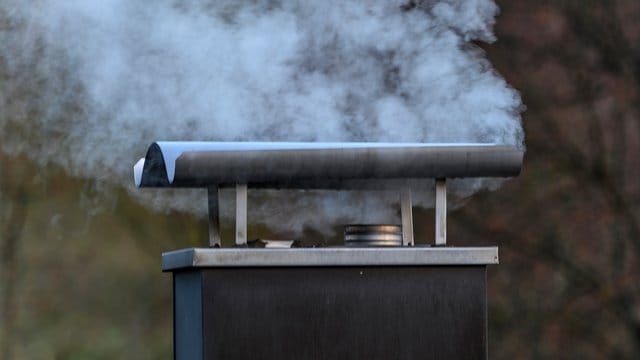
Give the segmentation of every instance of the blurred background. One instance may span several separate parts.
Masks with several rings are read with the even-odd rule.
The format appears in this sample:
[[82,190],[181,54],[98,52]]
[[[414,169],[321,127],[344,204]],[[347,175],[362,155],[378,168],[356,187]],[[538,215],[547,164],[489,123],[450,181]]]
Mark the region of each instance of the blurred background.
[[[640,3],[636,0],[596,1],[510,1],[497,1],[501,11],[494,30],[499,41],[491,44],[479,43],[498,72],[520,93],[527,108],[523,115],[527,149],[523,173],[494,192],[475,194],[466,204],[450,214],[448,230],[452,244],[500,245],[500,265],[489,267],[489,352],[492,359],[582,358],[587,359],[631,359],[640,357],[640,48]],[[185,213],[154,213],[133,200],[124,188],[71,176],[63,169],[26,156],[0,154],[0,359],[169,359],[172,346],[171,276],[160,272],[161,252],[191,246],[205,246],[207,239],[207,222]],[[417,236],[432,234],[432,211],[418,209],[415,220]],[[0,121],[14,115],[0,110]],[[6,78],[0,63],[0,83]]]

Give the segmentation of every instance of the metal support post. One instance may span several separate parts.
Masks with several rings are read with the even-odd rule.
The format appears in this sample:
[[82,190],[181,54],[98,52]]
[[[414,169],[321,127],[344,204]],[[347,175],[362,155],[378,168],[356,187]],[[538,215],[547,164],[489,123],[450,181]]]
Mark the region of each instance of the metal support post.
[[447,200],[446,198],[447,194],[446,183],[446,179],[436,179],[435,182],[435,243],[436,246],[446,246],[446,224],[447,208],[446,210]]
[[412,207],[411,188],[403,188],[400,193],[401,211],[402,230],[403,242],[403,246],[414,246],[414,237],[413,226],[412,211]]
[[235,239],[236,245],[247,245],[247,184],[236,184],[236,234]]
[[209,233],[209,247],[221,247],[221,241],[219,223],[219,209],[218,190],[218,186],[212,186],[208,188],[208,211]]

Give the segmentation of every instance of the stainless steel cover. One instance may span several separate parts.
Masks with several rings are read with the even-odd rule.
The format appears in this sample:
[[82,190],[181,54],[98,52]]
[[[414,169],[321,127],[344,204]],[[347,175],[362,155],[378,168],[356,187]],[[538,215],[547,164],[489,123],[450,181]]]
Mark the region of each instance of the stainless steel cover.
[[389,182],[431,178],[490,177],[511,177],[519,174],[523,159],[523,151],[512,145],[484,144],[369,143],[305,143],[283,142],[156,142],[150,146],[145,157],[134,166],[134,176],[137,187],[191,187],[232,186],[236,184],[247,184],[251,187],[278,188],[360,188],[368,184],[374,187],[383,187]]

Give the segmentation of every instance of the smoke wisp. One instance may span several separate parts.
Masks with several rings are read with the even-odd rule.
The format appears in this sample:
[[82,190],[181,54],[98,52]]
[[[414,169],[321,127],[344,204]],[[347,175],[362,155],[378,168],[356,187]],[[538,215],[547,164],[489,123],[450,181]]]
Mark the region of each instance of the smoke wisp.
[[[206,203],[202,193],[175,192],[170,195],[164,190],[134,190],[130,168],[150,143],[157,140],[366,141],[409,142],[492,142],[524,146],[520,116],[522,105],[519,95],[499,76],[472,41],[494,41],[492,28],[498,9],[492,0],[446,0],[416,1],[412,7],[405,1],[381,0],[359,1],[332,0],[316,1],[277,0],[259,1],[160,0],[152,2],[137,0],[0,0],[0,147],[7,153],[25,153],[37,161],[63,166],[73,175],[124,185],[143,201],[158,208],[202,212]],[[286,193],[275,196],[255,195],[260,204],[250,209],[255,217],[294,231],[335,221],[386,222],[396,217],[396,194],[313,194]],[[480,189],[495,187],[499,182],[479,179],[454,182],[453,192],[462,197]],[[419,205],[431,205],[429,182],[414,197]]]

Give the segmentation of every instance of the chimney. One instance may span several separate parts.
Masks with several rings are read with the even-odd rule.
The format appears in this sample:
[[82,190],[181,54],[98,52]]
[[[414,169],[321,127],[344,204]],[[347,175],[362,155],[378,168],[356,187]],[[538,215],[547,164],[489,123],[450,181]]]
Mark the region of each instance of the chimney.
[[[452,178],[517,176],[522,164],[523,152],[514,146],[491,144],[214,142],[157,142],[150,146],[146,155],[134,167],[135,182],[138,187],[200,187],[208,189],[210,233],[208,247],[175,250],[162,254],[162,270],[173,274],[174,310],[174,359],[430,359],[487,359],[487,322],[486,267],[498,263],[498,247],[448,247],[446,239],[446,180]],[[273,242],[286,246],[248,246],[247,222],[247,192],[255,188],[294,189],[372,189],[397,190],[400,200],[401,224],[371,224],[345,225],[344,246],[307,248],[288,246],[294,242]],[[413,237],[411,187],[429,180],[435,179],[435,234],[429,245],[417,245]],[[236,188],[236,227],[234,247],[221,248],[218,214],[218,188]]]

